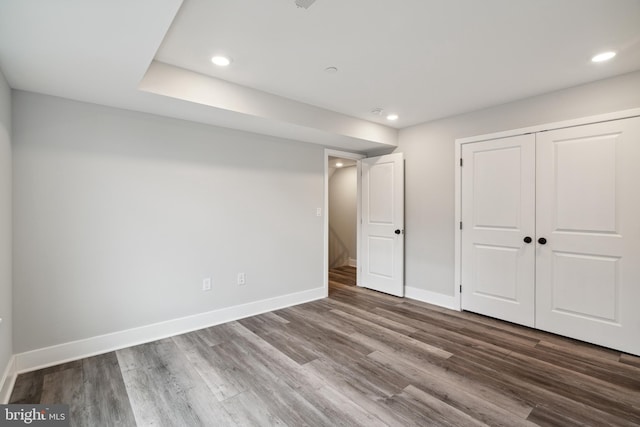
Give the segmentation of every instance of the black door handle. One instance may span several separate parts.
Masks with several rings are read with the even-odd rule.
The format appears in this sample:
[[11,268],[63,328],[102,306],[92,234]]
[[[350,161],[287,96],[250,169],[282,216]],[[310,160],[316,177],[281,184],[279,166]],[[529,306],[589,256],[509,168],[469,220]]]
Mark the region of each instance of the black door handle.
[[399,229],[397,229],[393,232],[397,235],[401,234],[401,230]]
[[547,243],[547,239],[543,237],[542,237],[538,239],[538,243],[542,245],[546,244]]
[[532,242],[532,238],[528,236],[526,236],[523,240],[524,242],[528,244]]

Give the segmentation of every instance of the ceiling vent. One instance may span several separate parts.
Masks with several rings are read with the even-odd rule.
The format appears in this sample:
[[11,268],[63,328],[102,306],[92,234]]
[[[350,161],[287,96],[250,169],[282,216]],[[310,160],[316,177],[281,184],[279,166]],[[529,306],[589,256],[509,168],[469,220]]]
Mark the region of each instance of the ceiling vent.
[[295,0],[295,3],[297,7],[307,9],[317,0]]

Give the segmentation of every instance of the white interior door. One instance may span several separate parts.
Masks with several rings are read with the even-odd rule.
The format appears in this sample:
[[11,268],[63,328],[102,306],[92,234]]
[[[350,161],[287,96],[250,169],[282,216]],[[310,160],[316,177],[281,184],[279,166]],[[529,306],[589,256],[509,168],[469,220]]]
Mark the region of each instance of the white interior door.
[[535,229],[535,135],[521,135],[502,139],[466,144],[462,145],[462,157],[463,161],[461,183],[462,190],[461,273],[462,290],[461,299],[463,309],[487,315],[527,326],[534,326],[535,278],[535,246],[533,242]]
[[397,296],[404,296],[404,159],[401,153],[361,159],[361,239],[358,258],[359,269],[358,285]]
[[546,239],[546,244],[537,243],[537,273],[536,327],[541,329],[640,355],[640,117],[539,133],[537,145],[537,236]]

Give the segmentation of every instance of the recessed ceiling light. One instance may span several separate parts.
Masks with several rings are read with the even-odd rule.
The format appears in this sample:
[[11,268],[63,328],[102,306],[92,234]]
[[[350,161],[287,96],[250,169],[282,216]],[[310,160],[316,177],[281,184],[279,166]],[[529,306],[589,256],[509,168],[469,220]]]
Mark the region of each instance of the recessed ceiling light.
[[390,121],[394,121],[398,120],[399,116],[396,114],[390,114],[386,116],[386,119]]
[[231,64],[231,59],[225,56],[222,56],[218,55],[213,57],[212,56],[211,62],[212,60],[212,63],[218,66],[225,67]]
[[333,66],[332,66],[325,68],[325,70],[324,71],[330,74],[333,74],[338,72],[338,68]]
[[380,116],[382,115],[384,110],[380,107],[377,107],[371,110],[371,112],[372,114]]
[[338,161],[335,165],[336,167],[341,168],[343,165],[343,163],[339,162]]
[[608,52],[603,52],[596,55],[591,58],[592,62],[602,62],[607,61],[611,59],[616,56],[616,52],[610,51],[606,51]]

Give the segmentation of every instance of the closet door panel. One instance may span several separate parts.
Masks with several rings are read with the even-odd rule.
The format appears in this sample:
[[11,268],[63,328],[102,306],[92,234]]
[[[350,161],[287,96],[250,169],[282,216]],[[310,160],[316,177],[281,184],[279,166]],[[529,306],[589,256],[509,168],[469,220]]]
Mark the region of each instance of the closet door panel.
[[545,132],[537,133],[536,188],[536,237],[546,239],[546,244],[536,243],[536,327],[541,329],[633,353],[640,354],[640,241],[640,118],[633,118]]
[[535,169],[535,141],[533,135],[524,135],[502,139],[466,144],[462,148],[463,167],[462,172],[462,220],[463,224],[461,248],[462,262],[462,309],[529,326],[534,325],[534,243],[524,243],[524,237],[534,237]]

